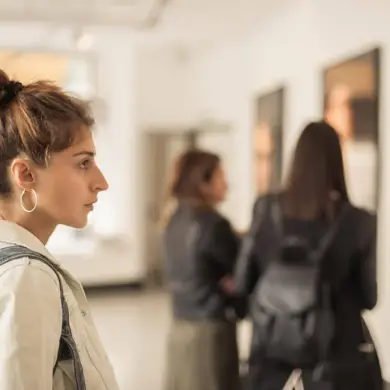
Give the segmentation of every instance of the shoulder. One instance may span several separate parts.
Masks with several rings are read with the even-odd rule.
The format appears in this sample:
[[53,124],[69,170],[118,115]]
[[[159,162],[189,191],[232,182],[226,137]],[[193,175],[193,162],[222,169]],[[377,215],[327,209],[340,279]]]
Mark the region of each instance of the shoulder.
[[221,214],[217,211],[213,209],[201,209],[197,211],[197,216],[196,218],[202,227],[209,231],[210,229],[213,230],[218,229],[216,230],[223,229],[221,230],[227,229],[231,229],[231,225],[228,219]]
[[349,223],[349,224],[353,225],[358,228],[364,228],[373,229],[376,225],[377,221],[377,217],[376,213],[374,213],[364,208],[358,207],[351,204],[346,205],[345,218]]
[[257,197],[254,203],[252,212],[254,217],[259,211],[265,207],[268,207],[271,203],[279,200],[280,198],[280,194],[276,193],[268,193]]
[[372,245],[376,242],[377,229],[376,216],[375,214],[367,210],[350,204],[345,204],[344,215],[340,215],[339,225],[338,229],[339,243],[340,247],[349,248],[352,250],[365,248]]
[[[59,281],[50,267],[37,261],[25,257],[0,266],[0,325],[4,337],[7,337],[8,345],[32,345],[31,351],[47,354],[51,358],[52,352],[54,361],[61,332],[62,320],[62,310]],[[27,352],[22,355],[16,352],[13,358],[18,360],[22,358],[30,359],[32,355]]]
[[29,301],[36,299],[40,299],[44,296],[53,296],[55,299],[60,297],[59,279],[53,269],[49,266],[40,261],[26,257],[14,260],[0,266],[0,296],[4,296],[10,294],[17,298],[20,296],[22,299],[29,298]]
[[197,211],[196,222],[197,220],[198,231],[200,242],[207,246],[212,245],[224,243],[224,245],[230,245],[232,241],[235,243],[238,238],[231,224],[228,219],[221,214],[217,210],[209,209],[202,209]]
[[351,208],[351,209],[355,216],[355,218],[362,222],[368,222],[375,223],[377,218],[376,213],[374,213],[364,208],[358,207],[352,205]]
[[377,226],[377,215],[374,213],[366,209],[354,206],[350,206],[350,213],[349,224],[357,229],[360,235],[365,236],[372,236],[376,234]]

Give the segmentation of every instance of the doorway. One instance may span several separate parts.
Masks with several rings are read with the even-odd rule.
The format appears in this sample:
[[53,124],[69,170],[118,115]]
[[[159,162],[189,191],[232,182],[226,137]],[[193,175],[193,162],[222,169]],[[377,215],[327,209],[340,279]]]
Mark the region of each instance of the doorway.
[[144,132],[143,164],[145,175],[143,193],[145,215],[144,236],[144,256],[147,269],[148,279],[154,284],[160,285],[162,281],[163,263],[163,255],[161,238],[162,230],[161,222],[167,207],[167,187],[170,180],[171,169],[174,161],[184,151],[193,148],[199,148],[216,153],[220,156],[227,175],[227,179],[231,188],[228,198],[220,207],[220,212],[229,219],[234,218],[235,207],[234,186],[234,163],[233,152],[234,144],[231,130],[227,127],[205,130],[199,129],[178,133],[160,132]]
[[186,150],[194,147],[193,138],[193,134],[189,132],[177,133],[168,133],[146,132],[144,136],[143,151],[145,172],[144,189],[143,187],[145,211],[145,234],[144,236],[145,248],[144,254],[147,268],[148,278],[154,284],[161,284],[163,262],[161,246],[161,221],[167,202],[167,185],[170,179],[169,177],[173,163],[176,157]]

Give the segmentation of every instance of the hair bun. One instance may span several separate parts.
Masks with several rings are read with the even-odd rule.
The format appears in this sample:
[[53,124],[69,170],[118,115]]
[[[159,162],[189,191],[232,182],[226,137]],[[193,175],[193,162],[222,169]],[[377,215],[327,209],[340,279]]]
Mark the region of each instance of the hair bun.
[[10,81],[4,88],[8,90],[8,92],[9,92],[15,95],[15,96],[24,88],[23,84],[17,81]]
[[0,107],[3,107],[9,104],[18,94],[24,87],[23,84],[17,81],[11,81],[4,71],[0,70]]
[[0,68],[0,89],[1,89],[5,86],[10,82],[9,78],[6,73],[2,70]]

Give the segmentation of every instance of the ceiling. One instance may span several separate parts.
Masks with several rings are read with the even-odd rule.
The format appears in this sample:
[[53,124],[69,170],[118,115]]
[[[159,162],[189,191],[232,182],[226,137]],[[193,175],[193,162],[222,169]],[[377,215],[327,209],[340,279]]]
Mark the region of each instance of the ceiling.
[[272,14],[288,3],[295,0],[66,0],[0,0],[0,21],[31,22],[45,22],[51,25],[72,26],[79,29],[91,26],[128,28],[133,30],[137,38],[143,42],[178,42],[183,43],[197,41],[225,40],[247,32],[262,23]]

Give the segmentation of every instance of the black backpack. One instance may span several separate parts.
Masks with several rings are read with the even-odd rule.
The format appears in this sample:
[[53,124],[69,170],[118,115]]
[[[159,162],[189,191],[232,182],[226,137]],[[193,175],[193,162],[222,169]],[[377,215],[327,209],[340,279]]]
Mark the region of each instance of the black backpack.
[[298,368],[314,368],[318,367],[327,361],[330,346],[334,336],[334,315],[331,303],[331,288],[322,278],[322,262],[333,239],[348,206],[342,209],[340,216],[335,220],[314,248],[306,238],[295,235],[283,235],[282,218],[278,201],[272,201],[268,207],[270,212],[260,211],[262,218],[269,213],[277,235],[277,244],[255,288],[251,304],[251,311],[257,336],[261,346],[262,354],[265,358],[285,363]]

